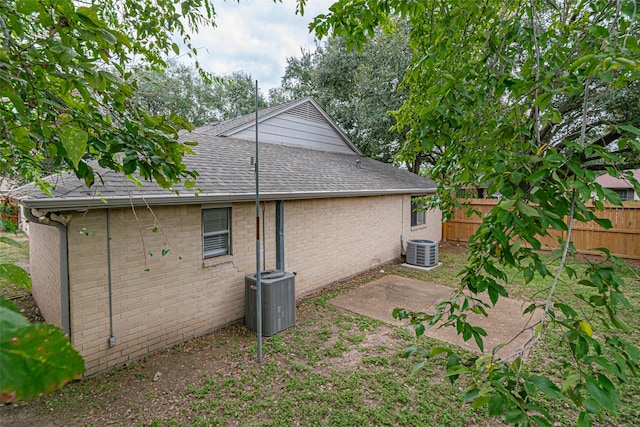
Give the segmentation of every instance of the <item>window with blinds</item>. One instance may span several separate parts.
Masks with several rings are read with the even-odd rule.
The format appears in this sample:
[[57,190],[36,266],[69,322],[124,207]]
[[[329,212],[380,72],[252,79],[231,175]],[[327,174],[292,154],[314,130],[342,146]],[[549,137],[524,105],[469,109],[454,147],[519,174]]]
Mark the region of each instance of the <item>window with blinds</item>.
[[202,209],[202,225],[203,247],[203,259],[230,254],[230,208],[212,208],[212,209]]
[[424,203],[421,198],[423,196],[411,197],[411,226],[425,225],[425,218]]

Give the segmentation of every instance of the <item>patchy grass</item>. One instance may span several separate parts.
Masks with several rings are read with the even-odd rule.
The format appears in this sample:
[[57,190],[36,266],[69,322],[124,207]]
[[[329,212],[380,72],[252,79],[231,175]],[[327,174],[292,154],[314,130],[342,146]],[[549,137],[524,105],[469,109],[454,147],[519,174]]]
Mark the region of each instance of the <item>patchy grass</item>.
[[[28,269],[29,259],[29,249],[28,238],[22,233],[15,234],[10,232],[0,232],[0,237],[11,239],[17,243],[17,246],[7,244],[0,241],[0,264],[15,264],[23,268]],[[0,294],[6,298],[10,298],[22,295],[29,292],[26,289],[9,283],[4,278],[0,278]]]
[[[348,288],[370,281],[378,273],[352,279],[298,305],[297,326],[263,340],[264,363],[256,363],[255,335],[239,324],[172,347],[102,375],[72,383],[60,391],[27,404],[11,405],[0,408],[0,418],[8,425],[49,425],[214,426],[240,425],[247,426],[329,425],[334,426],[496,426],[502,423],[464,404],[460,392],[463,383],[450,384],[443,376],[446,361],[442,355],[429,360],[416,376],[409,375],[415,360],[401,357],[404,348],[416,342],[414,334],[406,328],[395,327],[376,320],[346,312],[329,304],[329,300]],[[466,254],[466,248],[442,244],[440,254],[443,267],[427,272],[392,266],[385,266],[386,272],[454,286]],[[619,388],[623,403],[618,414],[609,416],[605,425],[626,426],[640,425],[640,381],[633,379]],[[628,296],[634,308],[624,312],[625,319],[634,330],[631,339],[640,344],[640,285],[637,268],[625,272],[629,282]],[[524,298],[533,296],[550,285],[542,280],[526,286],[515,281],[508,285],[509,293]],[[568,407],[551,407],[558,426],[573,425],[575,413]],[[532,360],[536,367],[545,366],[549,359],[548,351],[543,348],[534,353]],[[417,343],[426,347],[444,344],[423,336]],[[569,280],[563,280],[562,287],[572,286]],[[549,255],[549,265],[553,265],[553,258]]]

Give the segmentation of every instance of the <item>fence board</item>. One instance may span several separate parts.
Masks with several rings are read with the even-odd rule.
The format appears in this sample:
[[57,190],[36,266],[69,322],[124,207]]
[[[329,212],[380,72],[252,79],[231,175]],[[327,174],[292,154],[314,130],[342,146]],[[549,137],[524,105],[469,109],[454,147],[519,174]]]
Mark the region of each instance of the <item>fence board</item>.
[[[622,207],[608,206],[602,211],[594,211],[597,217],[610,219],[613,228],[607,230],[601,227],[596,222],[584,223],[574,223],[572,238],[575,248],[586,253],[600,253],[594,252],[595,248],[605,247],[614,254],[625,258],[640,259],[640,202],[635,201],[624,202]],[[472,208],[480,212],[482,216],[474,215],[467,217],[463,209],[456,210],[452,218],[443,224],[443,240],[467,241],[477,230],[482,221],[482,217],[494,206],[500,201],[495,199],[471,199],[470,203]],[[554,230],[550,230],[550,236],[539,239],[544,249],[553,249],[561,247],[557,239],[566,237],[564,232]]]
[[4,222],[13,222],[17,227],[19,220],[19,216],[18,207],[17,203],[10,201],[4,197],[0,197],[0,219]]

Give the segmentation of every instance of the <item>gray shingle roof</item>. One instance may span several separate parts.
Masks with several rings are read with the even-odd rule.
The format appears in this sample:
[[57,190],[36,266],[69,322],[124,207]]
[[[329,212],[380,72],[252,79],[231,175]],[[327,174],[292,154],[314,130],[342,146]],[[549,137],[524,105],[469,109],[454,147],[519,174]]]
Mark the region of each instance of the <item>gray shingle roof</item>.
[[[43,194],[31,184],[18,188],[11,195],[29,207],[54,210],[128,206],[132,203],[137,204],[161,205],[242,201],[255,200],[255,176],[251,160],[255,155],[255,142],[213,135],[210,126],[197,129],[181,138],[199,142],[194,149],[195,154],[184,159],[189,167],[200,172],[196,185],[201,191],[196,197],[191,190],[178,189],[179,195],[164,189],[151,182],[144,182],[142,187],[138,188],[123,175],[96,167],[100,177],[92,188],[88,189],[73,174],[67,173],[46,178],[56,186],[52,197]],[[362,156],[306,149],[265,143],[260,145],[260,191],[262,200],[283,200],[392,194],[423,194],[434,191],[435,185],[431,180]]]

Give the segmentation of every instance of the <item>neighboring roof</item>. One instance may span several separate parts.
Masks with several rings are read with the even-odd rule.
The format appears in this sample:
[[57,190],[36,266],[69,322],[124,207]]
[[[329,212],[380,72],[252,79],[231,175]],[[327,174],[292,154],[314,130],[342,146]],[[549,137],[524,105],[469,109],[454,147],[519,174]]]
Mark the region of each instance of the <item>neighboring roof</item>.
[[[630,189],[634,187],[627,178],[615,178],[608,174],[600,176],[596,178],[596,182],[605,188],[614,189]],[[640,181],[640,169],[631,170],[635,179]]]
[[[101,177],[91,189],[87,189],[82,182],[71,173],[51,176],[46,179],[56,186],[52,197],[45,195],[31,184],[12,191],[12,197],[29,207],[45,210],[70,210],[90,208],[123,207],[132,205],[154,205],[201,204],[219,202],[234,202],[255,200],[255,187],[254,166],[250,163],[255,156],[255,142],[213,135],[210,126],[197,129],[181,138],[199,142],[194,149],[195,155],[184,157],[188,167],[198,171],[197,187],[202,191],[197,195],[191,190],[179,189],[179,195],[163,189],[152,182],[145,182],[140,189],[121,174],[93,166]],[[398,194],[424,194],[436,190],[433,181],[375,160],[357,155],[315,150],[274,144],[260,144],[260,200],[282,200]]]

